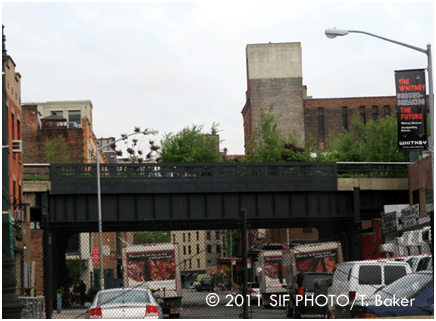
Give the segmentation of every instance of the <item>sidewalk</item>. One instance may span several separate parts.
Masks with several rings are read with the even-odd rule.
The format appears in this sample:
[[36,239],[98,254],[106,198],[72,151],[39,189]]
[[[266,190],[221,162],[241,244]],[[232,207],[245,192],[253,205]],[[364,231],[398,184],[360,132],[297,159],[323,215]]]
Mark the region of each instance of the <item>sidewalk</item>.
[[52,318],[55,319],[87,319],[88,317],[88,308],[87,308],[83,306],[71,306],[66,308],[62,309],[60,313],[59,314],[57,310],[52,310]]

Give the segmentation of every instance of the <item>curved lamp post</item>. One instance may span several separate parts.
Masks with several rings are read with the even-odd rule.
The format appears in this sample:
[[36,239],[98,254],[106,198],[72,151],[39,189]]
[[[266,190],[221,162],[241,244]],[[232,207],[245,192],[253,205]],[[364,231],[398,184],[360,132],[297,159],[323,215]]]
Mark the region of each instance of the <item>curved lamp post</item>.
[[103,256],[102,223],[101,197],[101,187],[100,180],[101,182],[100,173],[100,169],[99,152],[104,148],[108,146],[116,143],[122,140],[126,140],[128,137],[139,134],[149,135],[150,134],[156,135],[160,132],[157,130],[147,130],[147,129],[142,132],[136,132],[126,135],[119,139],[113,142],[106,144],[102,146],[97,149],[97,155],[96,159],[97,165],[97,188],[98,210],[98,214],[99,236],[99,241],[100,273],[100,282],[101,290],[104,290],[104,271]]
[[381,39],[390,42],[424,53],[427,55],[428,65],[427,67],[429,87],[429,98],[430,120],[430,130],[429,151],[431,155],[432,159],[432,180],[434,185],[434,154],[433,156],[434,148],[434,106],[432,68],[431,49],[431,45],[427,43],[427,49],[424,49],[390,39],[379,36],[374,34],[362,31],[354,30],[350,30],[331,28],[333,29],[325,29],[325,35],[329,38],[334,38],[338,36],[344,36],[350,33],[359,33],[367,35]]

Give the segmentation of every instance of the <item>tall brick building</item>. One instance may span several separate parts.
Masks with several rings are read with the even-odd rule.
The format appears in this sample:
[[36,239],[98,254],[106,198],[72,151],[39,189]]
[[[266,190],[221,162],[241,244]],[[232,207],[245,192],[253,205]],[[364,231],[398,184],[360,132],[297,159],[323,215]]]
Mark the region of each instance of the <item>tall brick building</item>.
[[[98,141],[93,132],[92,125],[92,103],[88,100],[81,101],[67,101],[32,103],[21,104],[22,111],[23,164],[45,164],[50,162],[46,154],[50,151],[46,146],[47,140],[62,136],[64,143],[67,147],[65,151],[69,163],[95,163]],[[31,181],[25,181],[24,188],[25,198],[30,207],[30,219],[32,223],[31,242],[31,259],[33,266],[35,278],[34,287],[39,295],[43,293],[42,257],[42,231],[38,227],[41,220],[41,195],[50,191],[50,181]],[[81,235],[76,235],[70,239],[70,247],[74,247],[73,252],[81,252],[81,247],[86,247],[83,254],[75,257],[69,256],[69,259],[91,260],[88,246],[98,246],[98,236],[85,233]],[[44,176],[44,170],[48,171],[48,167],[42,169],[40,168],[25,166],[24,171],[24,178],[28,179],[34,176]],[[83,273],[83,278],[88,287],[91,285],[90,273],[95,268],[99,268],[91,263]],[[104,239],[112,243],[111,249],[115,247],[115,233],[104,233]],[[105,267],[116,270],[116,263],[105,257]],[[100,151],[100,163],[106,163],[106,156]]]
[[272,103],[276,113],[283,115],[279,120],[279,126],[285,136],[295,132],[297,136],[297,140],[303,145],[305,140],[304,135],[305,130],[304,125],[304,109],[303,100],[306,96],[306,91],[302,84],[302,68],[301,43],[269,43],[267,44],[257,44],[247,45],[246,50],[247,80],[246,102],[242,111],[244,126],[245,144],[247,153],[247,140],[251,135],[253,129],[259,121],[259,117],[261,108],[268,108]]
[[246,49],[247,81],[246,102],[242,112],[244,124],[245,143],[255,127],[259,122],[259,116],[261,108],[267,108],[273,103],[275,115],[282,115],[278,119],[280,128],[285,136],[291,134],[295,135],[299,144],[303,146],[308,134],[315,138],[319,148],[323,148],[329,134],[336,134],[341,132],[343,127],[347,129],[355,112],[359,112],[364,122],[393,114],[396,108],[396,96],[316,99],[307,96],[307,89],[302,83],[302,52],[300,43],[269,43],[267,44],[249,44]]

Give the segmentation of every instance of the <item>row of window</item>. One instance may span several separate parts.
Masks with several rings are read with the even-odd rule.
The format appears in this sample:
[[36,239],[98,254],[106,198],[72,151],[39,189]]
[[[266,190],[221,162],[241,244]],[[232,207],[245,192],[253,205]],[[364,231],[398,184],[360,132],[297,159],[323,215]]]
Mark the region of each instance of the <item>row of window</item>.
[[[187,246],[183,246],[183,255],[192,254],[191,244]],[[207,253],[212,253],[212,245],[207,245]],[[221,253],[221,245],[216,245],[216,253]],[[200,245],[197,244],[196,247],[196,254],[200,254]]]
[[[191,242],[191,234],[189,231],[188,233],[184,233],[182,234],[183,242]],[[215,240],[220,240],[220,231],[215,231]],[[211,233],[212,232],[208,231],[206,233],[206,240],[211,240]],[[196,241],[199,241],[200,237],[198,230],[196,233]],[[174,244],[176,241],[176,235],[174,234],[172,236]]]
[[[185,258],[184,263],[184,267],[186,270],[187,266],[187,262],[188,264],[188,268],[192,268],[192,260],[190,259],[186,260]],[[201,259],[197,259],[197,268],[200,268],[201,267],[200,260]]]
[[[324,141],[325,137],[324,118],[324,107],[318,107],[318,129],[319,135],[321,140]],[[343,105],[342,110],[342,127],[348,131],[348,107]],[[366,124],[366,106],[359,106],[359,112],[360,116],[364,124]],[[376,121],[379,117],[379,106],[374,105],[372,108],[372,119]],[[386,104],[383,108],[384,117],[390,114],[390,106]]]
[[[68,113],[68,122],[74,122],[78,124],[81,124],[81,111],[79,110],[69,110]],[[64,117],[63,115],[63,111],[51,111],[51,114],[54,115],[61,116],[59,117]]]

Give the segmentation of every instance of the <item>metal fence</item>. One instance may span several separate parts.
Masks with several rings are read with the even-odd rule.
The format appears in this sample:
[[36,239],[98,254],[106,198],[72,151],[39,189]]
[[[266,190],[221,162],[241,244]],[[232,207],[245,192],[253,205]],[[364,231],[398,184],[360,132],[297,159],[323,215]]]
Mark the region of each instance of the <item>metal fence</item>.
[[17,298],[24,304],[24,308],[21,313],[21,318],[24,319],[43,319],[46,317],[45,310],[45,302],[44,304],[45,298],[42,296],[31,297],[29,296],[22,296]]
[[[336,163],[273,163],[257,164],[245,163],[237,164],[233,163],[207,164],[155,164],[151,163],[143,164],[101,164],[101,177],[122,178],[128,177],[135,178],[162,178],[205,177],[225,177],[270,176],[316,176],[337,175],[341,178],[353,177],[390,178],[402,178],[407,177],[407,168],[410,163],[404,162],[338,162]],[[96,177],[96,164],[60,164],[24,164],[24,180],[51,180],[59,178],[89,178]]]
[[[50,291],[51,303],[47,310],[47,316],[64,319],[97,317],[112,318],[155,317],[193,319],[255,318],[259,319],[304,318],[322,318],[329,317],[346,318],[376,316],[384,317],[413,315],[420,316],[433,314],[433,271],[432,243],[433,235],[429,213],[416,212],[414,222],[399,213],[393,214],[372,213],[363,217],[356,234],[343,232],[352,226],[342,226],[336,221],[319,225],[315,223],[293,224],[279,229],[261,228],[252,229],[244,224],[243,218],[232,230],[206,229],[182,230],[171,221],[167,221],[167,229],[160,231],[147,230],[147,222],[137,222],[138,226],[134,231],[123,229],[123,221],[111,230],[106,230],[103,221],[103,245],[100,249],[98,231],[72,234],[68,225],[51,228],[51,260],[35,267],[34,274],[39,266],[50,269]],[[45,318],[44,297],[20,297],[26,307],[21,314],[23,318]],[[30,233],[35,252],[45,252],[36,242],[44,232],[44,226],[32,225]],[[21,269],[17,278],[21,280],[29,270]],[[39,289],[41,286],[34,277],[31,286]],[[102,250],[103,262],[99,262]]]

